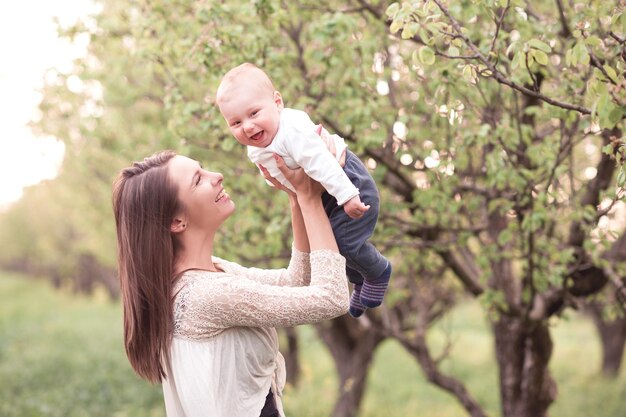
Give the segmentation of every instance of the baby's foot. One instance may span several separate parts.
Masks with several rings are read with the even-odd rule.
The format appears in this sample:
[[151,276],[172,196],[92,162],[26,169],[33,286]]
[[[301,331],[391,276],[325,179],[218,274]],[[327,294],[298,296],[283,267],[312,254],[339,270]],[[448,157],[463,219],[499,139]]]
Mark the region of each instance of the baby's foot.
[[365,311],[366,307],[362,305],[360,300],[361,296],[361,284],[355,284],[353,292],[351,296],[349,309],[349,313],[351,316],[356,318],[361,316]]
[[387,267],[381,275],[374,281],[365,280],[362,285],[360,299],[362,305],[369,308],[378,307],[382,302],[387,289],[392,269],[391,264],[388,263]]

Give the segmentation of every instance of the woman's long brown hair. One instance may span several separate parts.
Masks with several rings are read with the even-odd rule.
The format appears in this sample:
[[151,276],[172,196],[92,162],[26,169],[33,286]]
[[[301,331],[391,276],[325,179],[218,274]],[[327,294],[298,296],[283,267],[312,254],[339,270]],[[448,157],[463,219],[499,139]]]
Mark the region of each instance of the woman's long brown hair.
[[124,336],[126,352],[132,367],[138,375],[154,383],[160,382],[166,375],[163,361],[168,359],[173,327],[173,274],[175,241],[170,231],[171,221],[181,208],[177,195],[178,189],[168,178],[167,163],[177,154],[172,151],[163,151],[134,164],[120,172],[113,186],[113,207],[115,216],[118,248],[118,265],[124,316]]

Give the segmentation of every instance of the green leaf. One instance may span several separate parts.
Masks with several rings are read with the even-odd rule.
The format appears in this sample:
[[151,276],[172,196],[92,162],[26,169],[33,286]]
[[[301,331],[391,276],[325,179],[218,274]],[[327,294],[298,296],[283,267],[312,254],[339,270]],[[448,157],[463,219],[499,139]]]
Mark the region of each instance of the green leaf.
[[476,69],[474,65],[466,65],[464,68],[462,73],[465,80],[472,84],[476,84],[478,80],[477,75]]
[[608,118],[608,122],[610,123],[609,127],[614,127],[622,118],[624,114],[624,110],[622,107],[613,105],[613,107],[609,113]]
[[573,64],[572,49],[568,49],[566,52],[565,59],[565,64],[568,68],[569,67],[575,64]]
[[602,42],[601,41],[597,36],[590,36],[585,39],[585,44],[592,47],[596,47],[600,46]]
[[386,15],[392,19],[393,19],[398,12],[400,7],[399,3],[395,2],[395,3],[390,4],[386,10]]
[[404,26],[403,30],[401,35],[402,39],[409,39],[413,37],[417,32],[419,29],[419,24],[416,22],[410,22]]
[[547,66],[549,61],[548,56],[546,53],[541,50],[535,50],[534,53],[534,58],[538,63],[542,65]]
[[404,22],[400,20],[394,20],[391,24],[389,29],[392,34],[394,34],[400,30],[400,28],[402,28],[404,24]]
[[615,69],[608,64],[605,64],[603,67],[607,74],[614,83],[617,83],[618,81],[618,77],[616,72]]
[[451,45],[448,50],[448,55],[453,56],[460,56],[460,52],[459,48],[456,47]]
[[620,169],[619,173],[618,174],[616,182],[618,187],[624,187],[624,186],[626,183],[626,174],[623,169]]
[[505,54],[506,55],[508,56],[517,46],[517,42],[513,41],[507,48]]
[[574,48],[574,55],[575,53],[577,59],[577,63],[585,65],[588,65],[590,61],[590,57],[586,47],[584,43],[582,42],[578,42]]
[[583,218],[585,221],[590,222],[595,221],[596,217],[596,210],[594,206],[590,205],[586,205],[583,209]]
[[552,48],[546,43],[537,39],[532,39],[528,41],[528,45],[532,48],[548,53],[552,52]]
[[435,63],[435,54],[433,50],[429,47],[427,46],[422,46],[419,51],[419,56],[420,62],[424,64],[425,65],[431,65]]
[[523,51],[520,51],[516,52],[511,63],[511,68],[514,70],[520,67],[521,63],[525,62],[525,54]]
[[504,246],[512,240],[513,236],[512,231],[508,229],[504,229],[498,236],[498,243],[500,246]]
[[421,64],[418,52],[419,52],[418,50],[414,50],[412,53],[411,57],[413,65],[418,66]]

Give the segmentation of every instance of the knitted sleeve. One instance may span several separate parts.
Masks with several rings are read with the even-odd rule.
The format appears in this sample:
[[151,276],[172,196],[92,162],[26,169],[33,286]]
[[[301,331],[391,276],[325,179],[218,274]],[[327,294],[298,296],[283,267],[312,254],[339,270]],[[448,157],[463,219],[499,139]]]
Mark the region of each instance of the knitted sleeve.
[[218,258],[214,258],[215,262],[230,273],[238,276],[247,278],[261,283],[280,286],[301,286],[308,285],[310,281],[311,270],[310,263],[310,254],[299,251],[292,245],[292,252],[288,268],[286,269],[273,269],[273,270],[257,268],[247,268],[235,263]]
[[345,272],[345,260],[340,254],[327,250],[320,250],[310,253],[311,275],[310,284],[306,286],[283,286],[268,284],[266,278],[261,276],[265,273],[275,276],[276,271],[268,271],[247,269],[243,276],[234,272],[217,274],[204,271],[194,271],[188,277],[185,285],[179,292],[175,301],[175,334],[185,337],[196,339],[211,337],[230,327],[240,326],[261,327],[285,327],[315,322],[336,317],[346,313],[349,303],[348,287]]

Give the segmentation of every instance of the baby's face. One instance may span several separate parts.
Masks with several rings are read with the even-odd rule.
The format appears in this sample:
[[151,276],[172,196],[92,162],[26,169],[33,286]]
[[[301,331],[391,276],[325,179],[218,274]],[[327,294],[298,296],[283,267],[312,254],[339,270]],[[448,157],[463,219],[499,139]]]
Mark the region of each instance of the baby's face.
[[229,96],[218,102],[219,108],[227,123],[231,132],[238,142],[244,145],[265,148],[272,142],[278,130],[280,115],[283,105],[281,94],[277,91],[273,92],[261,85],[250,83],[244,83],[229,89]]

